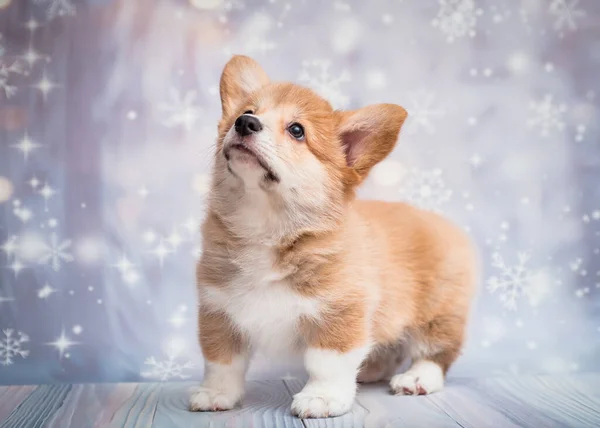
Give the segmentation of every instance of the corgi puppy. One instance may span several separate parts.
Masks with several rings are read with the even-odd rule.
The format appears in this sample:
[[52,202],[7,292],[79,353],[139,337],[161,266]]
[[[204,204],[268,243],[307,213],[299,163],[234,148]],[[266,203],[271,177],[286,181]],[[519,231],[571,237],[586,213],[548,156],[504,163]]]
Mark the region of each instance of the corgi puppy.
[[[222,108],[207,215],[202,227],[203,251],[196,270],[199,293],[199,339],[205,361],[204,382],[190,397],[191,411],[214,411],[232,409],[243,398],[246,369],[254,352],[301,353],[310,380],[293,399],[291,413],[303,418],[337,416],[351,410],[358,383],[390,379],[391,392],[400,395],[431,394],[443,388],[445,373],[460,353],[476,279],[476,257],[471,242],[463,232],[440,216],[400,203],[356,200],[354,192],[372,168],[392,151],[407,113],[403,108],[392,104],[378,104],[351,111],[338,111],[313,91],[291,83],[272,82],[254,59],[235,55],[225,66],[219,85]],[[404,374],[394,374],[404,359],[411,358],[412,366]]]

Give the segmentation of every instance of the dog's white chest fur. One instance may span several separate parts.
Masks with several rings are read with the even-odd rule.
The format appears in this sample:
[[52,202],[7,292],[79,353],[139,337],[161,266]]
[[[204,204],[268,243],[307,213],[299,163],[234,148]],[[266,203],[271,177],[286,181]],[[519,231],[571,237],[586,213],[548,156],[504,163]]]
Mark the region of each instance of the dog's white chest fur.
[[302,345],[298,333],[298,322],[301,316],[317,316],[318,302],[314,299],[304,297],[294,291],[285,279],[285,273],[276,270],[274,266],[274,254],[264,247],[257,246],[250,248],[235,257],[234,263],[239,269],[239,273],[226,287],[205,287],[203,297],[207,303],[225,311],[235,323],[248,337],[254,350],[269,353],[286,353],[296,351]]

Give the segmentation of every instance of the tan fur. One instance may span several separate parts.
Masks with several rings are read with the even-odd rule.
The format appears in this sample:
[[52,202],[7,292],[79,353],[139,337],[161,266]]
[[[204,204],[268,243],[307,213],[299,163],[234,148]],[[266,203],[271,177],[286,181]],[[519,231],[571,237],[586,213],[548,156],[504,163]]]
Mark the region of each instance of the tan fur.
[[221,311],[213,311],[208,308],[201,307],[199,313],[199,338],[204,353],[204,357],[209,361],[223,364],[227,364],[231,363],[233,357],[243,352],[246,344],[243,337],[233,324],[229,317]]
[[[372,168],[392,151],[407,112],[399,106],[382,104],[348,112],[334,111],[328,103],[310,90],[288,83],[271,83],[257,64],[247,57],[235,57],[225,68],[221,82],[223,117],[219,125],[219,135],[209,210],[203,229],[203,255],[198,265],[197,276],[201,297],[214,290],[225,289],[243,272],[253,268],[244,264],[250,248],[261,248],[272,258],[274,282],[284,284],[299,297],[319,301],[319,314],[302,316],[297,328],[305,346],[346,352],[368,341],[374,346],[363,366],[366,370],[387,372],[390,358],[395,368],[401,361],[402,348],[406,347],[413,359],[427,359],[438,363],[445,373],[459,354],[476,279],[475,251],[466,235],[442,217],[401,203],[355,200],[354,191]],[[246,200],[249,189],[231,180],[222,152],[226,136],[238,116],[249,109],[263,120],[275,137],[275,143],[267,155],[297,175],[313,167],[316,184],[306,180],[295,188],[284,178],[277,184],[262,182],[257,194]],[[200,305],[200,340],[206,360],[227,363],[235,352],[241,352],[245,333],[225,314]],[[293,141],[286,132],[287,125],[296,120],[306,128],[306,142]],[[249,223],[255,200],[264,198],[264,220],[257,219]]]

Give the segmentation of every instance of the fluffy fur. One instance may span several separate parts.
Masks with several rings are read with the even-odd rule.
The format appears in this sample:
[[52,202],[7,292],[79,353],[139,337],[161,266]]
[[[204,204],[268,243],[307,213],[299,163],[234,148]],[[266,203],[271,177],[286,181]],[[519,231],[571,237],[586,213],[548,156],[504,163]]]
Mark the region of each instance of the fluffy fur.
[[[223,113],[220,123],[208,213],[203,226],[203,254],[196,268],[199,293],[199,337],[206,363],[203,385],[191,396],[190,409],[198,411],[227,410],[242,399],[245,371],[255,349],[277,353],[302,352],[310,380],[293,401],[292,412],[300,417],[323,417],[341,415],[352,407],[357,383],[391,378],[390,387],[395,394],[428,394],[442,389],[445,374],[460,352],[475,283],[475,256],[470,240],[457,227],[439,216],[401,203],[355,200],[355,190],[372,168],[393,150],[407,112],[393,104],[379,104],[352,111],[337,111],[311,90],[289,83],[271,82],[260,66],[250,58],[235,55],[225,67],[220,85]],[[235,121],[244,114],[257,119],[261,129],[246,136],[236,130]],[[299,140],[293,137],[288,127],[295,122],[304,128],[305,136]],[[412,367],[404,374],[392,376],[406,357],[412,359]]]

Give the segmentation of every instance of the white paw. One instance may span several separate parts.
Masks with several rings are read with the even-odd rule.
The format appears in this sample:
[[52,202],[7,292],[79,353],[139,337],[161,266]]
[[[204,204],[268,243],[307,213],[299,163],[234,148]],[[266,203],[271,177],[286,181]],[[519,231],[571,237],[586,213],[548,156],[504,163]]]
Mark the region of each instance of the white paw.
[[436,363],[429,361],[419,361],[412,366],[406,373],[399,374],[393,377],[390,382],[390,386],[394,394],[399,395],[424,395],[433,393],[442,390],[444,383],[444,376],[441,367]]
[[220,411],[229,410],[233,408],[241,398],[242,392],[235,389],[226,390],[222,390],[203,387],[201,386],[193,391],[189,403],[189,409],[192,411]]
[[349,411],[353,403],[353,399],[349,400],[344,398],[331,396],[324,394],[316,395],[309,393],[300,392],[294,396],[291,408],[293,414],[301,418],[322,418],[338,416],[343,414]]

